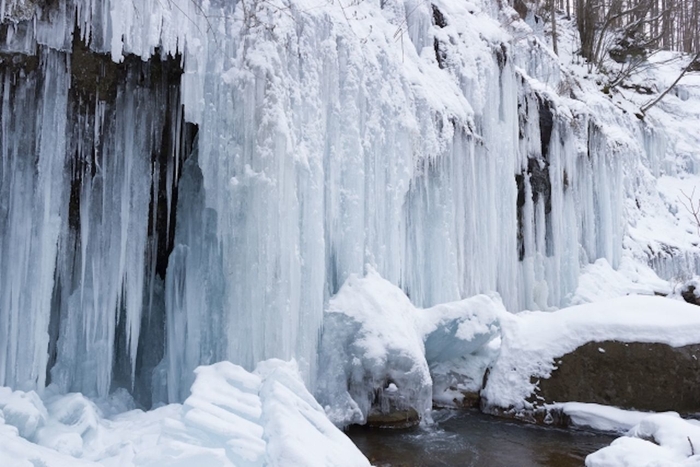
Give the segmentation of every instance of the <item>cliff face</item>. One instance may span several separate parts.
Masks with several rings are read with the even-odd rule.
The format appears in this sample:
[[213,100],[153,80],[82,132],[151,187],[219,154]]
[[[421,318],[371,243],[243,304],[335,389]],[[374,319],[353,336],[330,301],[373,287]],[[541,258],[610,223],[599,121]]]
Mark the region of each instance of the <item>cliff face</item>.
[[[653,177],[683,171],[661,164],[668,153],[662,125],[642,121],[565,72],[543,42],[508,6],[484,0],[469,3],[393,1],[334,4],[246,2],[143,1],[76,0],[69,2],[3,1],[0,130],[0,384],[30,390],[54,382],[62,390],[104,395],[116,387],[127,387],[143,405],[185,398],[196,365],[228,359],[250,368],[267,357],[297,358],[310,386],[314,385],[318,338],[324,305],[351,273],[362,273],[367,263],[407,293],[415,305],[424,307],[489,291],[499,291],[509,311],[565,305],[577,287],[581,267],[602,257],[617,268],[626,257],[643,263],[663,249],[661,243],[629,235],[629,225],[643,221],[644,202],[660,204]],[[689,240],[676,251],[693,253]]]

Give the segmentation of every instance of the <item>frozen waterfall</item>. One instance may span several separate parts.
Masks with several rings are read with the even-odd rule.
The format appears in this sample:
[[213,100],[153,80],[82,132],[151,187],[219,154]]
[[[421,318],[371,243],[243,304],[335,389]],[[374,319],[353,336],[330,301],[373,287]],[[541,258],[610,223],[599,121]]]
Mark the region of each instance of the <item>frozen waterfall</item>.
[[[64,390],[103,396],[118,387],[128,388],[142,405],[186,398],[195,366],[226,359],[250,369],[267,358],[297,359],[310,387],[315,385],[317,348],[324,307],[351,274],[362,274],[368,264],[407,294],[415,306],[424,307],[497,290],[508,310],[561,306],[576,288],[580,266],[604,257],[615,267],[621,258],[625,229],[625,205],[637,188],[622,182],[660,169],[659,138],[631,116],[607,111],[605,121],[550,90],[561,82],[554,56],[535,42],[524,55],[500,26],[496,3],[394,0],[315,5],[309,0],[256,2],[190,1],[71,0],[64,2],[1,0],[3,41],[0,45],[0,386],[42,390],[49,381]],[[611,126],[633,135],[622,138]]]

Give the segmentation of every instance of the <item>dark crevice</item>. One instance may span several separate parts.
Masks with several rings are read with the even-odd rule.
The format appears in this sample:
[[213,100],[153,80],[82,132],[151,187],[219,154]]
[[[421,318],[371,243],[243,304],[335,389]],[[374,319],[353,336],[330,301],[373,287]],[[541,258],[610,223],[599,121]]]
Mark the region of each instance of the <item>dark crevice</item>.
[[551,102],[542,96],[537,94],[540,130],[541,148],[541,154],[544,160],[547,161],[549,154],[549,150],[553,128],[554,117]]
[[[159,172],[158,176],[157,199],[150,202],[157,203],[156,210],[156,219],[152,218],[155,210],[149,209],[149,232],[155,232],[156,248],[156,273],[161,279],[165,278],[169,257],[174,247],[176,220],[175,216],[178,198],[178,184],[185,158],[191,154],[193,145],[198,129],[197,125],[185,122],[181,104],[175,95],[176,101],[169,99],[165,115],[171,118],[164,120],[161,143],[151,156]],[[175,165],[176,171],[173,175],[169,173],[169,161],[178,160]],[[172,184],[172,189],[169,213],[167,192],[168,184]],[[168,179],[174,176],[176,183]],[[170,170],[174,170],[171,165]]]
[[[518,230],[517,234],[518,256],[521,262],[525,256],[524,229],[525,220],[523,211],[526,201],[526,182],[529,182],[533,205],[536,206],[541,201],[544,207],[545,219],[545,255],[550,256],[554,255],[553,235],[551,214],[552,210],[552,188],[551,184],[549,154],[550,142],[553,129],[554,116],[551,103],[544,98],[537,95],[540,128],[541,148],[541,155],[533,155],[528,158],[527,167],[523,173],[516,174],[515,179],[518,192],[517,203],[517,218]],[[521,138],[524,138],[527,111],[523,112],[523,104],[520,104],[520,125]],[[564,173],[564,189],[567,189],[569,184],[568,175]]]
[[443,49],[440,41],[436,38],[434,38],[434,48],[436,59],[440,68],[442,69],[446,68],[446,60],[447,58],[446,53]]
[[62,299],[61,294],[62,289],[60,281],[61,281],[60,277],[56,277],[56,281],[54,287],[52,295],[51,310],[48,332],[49,336],[48,355],[49,356],[46,367],[46,385],[48,386],[51,382],[51,369],[55,364],[57,359],[59,331],[60,327],[60,311],[61,307],[60,304]]
[[442,13],[435,4],[431,4],[433,17],[433,24],[441,28],[447,27],[447,23],[443,14]]
[[524,231],[524,211],[523,213],[526,198],[524,174],[515,174],[515,179],[518,193],[517,196],[517,239],[518,257],[519,261],[523,261],[525,256]]
[[507,48],[506,44],[502,43],[501,42],[500,46],[495,48],[495,53],[500,72],[502,72],[507,63]]
[[524,208],[526,200],[526,181],[529,181],[533,206],[537,206],[541,199],[544,204],[545,218],[545,232],[546,256],[553,256],[552,229],[551,213],[552,209],[552,192],[549,169],[549,162],[540,160],[535,157],[529,157],[527,168],[524,173],[516,174],[515,179],[518,192],[517,199],[517,221],[518,229],[517,234],[518,256],[521,262],[525,256],[524,231]]

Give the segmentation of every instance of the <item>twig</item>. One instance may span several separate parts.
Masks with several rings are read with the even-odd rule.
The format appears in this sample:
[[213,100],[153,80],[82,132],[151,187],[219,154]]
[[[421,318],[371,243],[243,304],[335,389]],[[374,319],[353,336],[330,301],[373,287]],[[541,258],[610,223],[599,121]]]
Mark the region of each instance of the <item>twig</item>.
[[683,206],[693,217],[695,221],[698,231],[698,235],[700,235],[700,202],[696,206],[694,197],[696,189],[696,187],[694,187],[690,195],[688,195],[682,190],[680,190],[683,197],[687,200],[687,204],[679,196],[678,200]]
[[687,439],[690,445],[691,449],[691,456],[694,456],[695,454],[694,446],[692,442],[692,441],[688,435],[687,438]]

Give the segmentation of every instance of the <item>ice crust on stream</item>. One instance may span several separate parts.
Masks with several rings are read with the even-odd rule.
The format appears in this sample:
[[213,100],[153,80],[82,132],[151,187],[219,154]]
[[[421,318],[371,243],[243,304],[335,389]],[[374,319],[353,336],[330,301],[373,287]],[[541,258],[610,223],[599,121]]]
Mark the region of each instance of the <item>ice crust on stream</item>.
[[[640,96],[603,96],[596,83],[562,67],[536,26],[520,20],[512,8],[489,0],[419,2],[414,0],[361,1],[348,4],[311,0],[253,2],[126,0],[1,0],[0,87],[0,384],[37,409],[21,428],[28,434],[42,417],[41,398],[73,392],[104,399],[116,391],[128,391],[142,407],[188,400],[197,366],[228,360],[250,371],[269,358],[297,359],[303,384],[320,399],[343,395],[349,387],[318,370],[337,352],[347,352],[362,339],[339,328],[333,341],[334,320],[348,319],[369,338],[376,335],[370,317],[349,304],[373,298],[371,293],[350,299],[344,293],[375,273],[395,303],[375,311],[404,317],[395,327],[406,330],[406,339],[393,353],[409,352],[418,388],[409,401],[418,411],[429,406],[431,380],[448,390],[452,361],[493,335],[462,337],[447,324],[464,316],[467,300],[484,300],[482,309],[543,310],[584,303],[639,286],[647,293],[669,290],[666,281],[686,279],[698,272],[697,230],[678,197],[698,184],[698,132],[687,129],[700,115],[700,81],[691,77],[642,121],[634,115]],[[371,405],[369,392],[385,384],[378,380],[339,399],[338,423],[364,419]],[[431,310],[445,322],[405,321],[405,317]],[[676,71],[671,67],[645,78],[668,84]],[[604,278],[623,276],[627,281],[610,288]],[[77,438],[69,433],[65,446],[76,446]],[[502,305],[482,295],[496,292]],[[24,437],[10,441],[21,452]],[[384,366],[359,364],[364,372]],[[359,360],[383,357],[358,353]],[[451,339],[432,336],[437,328]],[[341,365],[339,377],[353,374]]]

